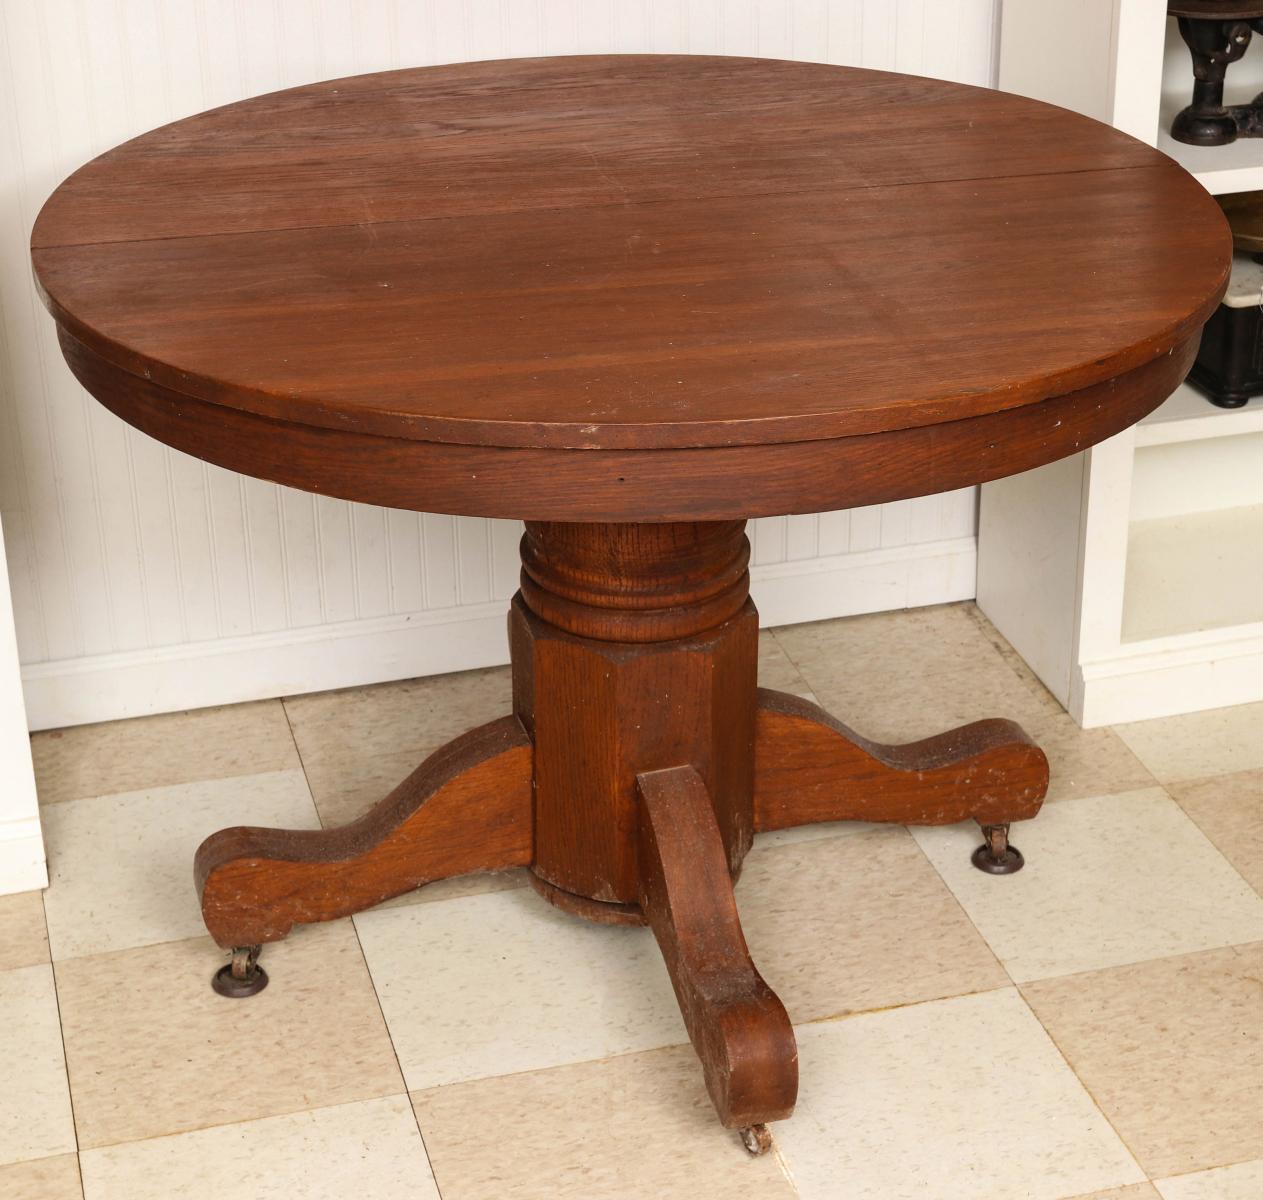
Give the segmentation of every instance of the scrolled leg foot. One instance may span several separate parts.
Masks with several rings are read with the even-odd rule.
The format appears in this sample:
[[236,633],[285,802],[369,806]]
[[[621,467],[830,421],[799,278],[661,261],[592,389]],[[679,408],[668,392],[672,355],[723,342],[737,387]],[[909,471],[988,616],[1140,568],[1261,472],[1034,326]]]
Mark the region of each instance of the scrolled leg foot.
[[951,824],[971,818],[987,826],[1028,819],[1038,812],[1049,784],[1047,757],[1021,728],[1009,720],[984,720],[914,743],[890,746],[867,740],[806,699],[760,688],[755,761],[755,828],[761,831],[846,819],[921,825]]
[[984,842],[972,853],[971,860],[974,867],[986,873],[996,875],[1006,875],[1015,873],[1024,867],[1024,858],[1020,851],[1008,842],[1009,827],[1008,823],[981,825]]
[[707,788],[694,768],[684,766],[642,773],[637,777],[641,803],[640,848],[642,907],[662,951],[690,1038],[701,1061],[708,1092],[722,1123],[760,1142],[759,1127],[790,1115],[796,1099],[798,1076],[797,1050],[792,1028],[783,1005],[753,966],[739,922],[724,845]]
[[268,985],[268,975],[258,963],[261,945],[255,945],[233,947],[231,962],[221,967],[212,978],[212,987],[215,992],[228,998],[246,998],[260,993]]
[[202,844],[195,858],[195,878],[207,930],[221,947],[247,947],[283,939],[295,924],[317,923],[352,914],[426,883],[456,875],[528,865],[532,849],[532,743],[516,717],[507,717],[466,733],[435,753],[364,817],[338,829],[297,831],[239,826],[217,832]]

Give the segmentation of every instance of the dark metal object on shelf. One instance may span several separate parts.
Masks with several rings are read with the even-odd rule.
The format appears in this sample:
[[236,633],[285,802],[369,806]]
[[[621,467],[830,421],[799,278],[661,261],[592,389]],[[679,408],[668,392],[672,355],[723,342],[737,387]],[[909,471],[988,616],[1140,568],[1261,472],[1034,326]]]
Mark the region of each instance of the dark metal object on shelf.
[[1188,380],[1206,395],[1211,402],[1222,408],[1240,408],[1252,397],[1263,394],[1263,312],[1257,304],[1238,308],[1222,304],[1204,328],[1202,341]]
[[1192,103],[1181,111],[1173,121],[1171,133],[1176,140],[1198,146],[1217,146],[1229,144],[1238,138],[1263,136],[1263,93],[1246,104],[1226,106],[1223,101],[1224,83],[1228,65],[1244,56],[1254,32],[1263,32],[1263,4],[1241,0],[1170,0],[1167,12],[1177,17],[1180,31],[1193,59],[1194,77]]
[[1215,198],[1223,210],[1231,228],[1235,250],[1252,255],[1256,262],[1263,263],[1263,192],[1244,192],[1216,196]]
[[[1187,379],[1213,403],[1224,408],[1240,408],[1254,396],[1263,395],[1263,290],[1258,287],[1260,272],[1239,257],[1234,261],[1233,274],[1226,296],[1205,327],[1198,354]],[[1228,221],[1238,255],[1251,255],[1255,262],[1263,263],[1263,192],[1247,192],[1215,196]]]

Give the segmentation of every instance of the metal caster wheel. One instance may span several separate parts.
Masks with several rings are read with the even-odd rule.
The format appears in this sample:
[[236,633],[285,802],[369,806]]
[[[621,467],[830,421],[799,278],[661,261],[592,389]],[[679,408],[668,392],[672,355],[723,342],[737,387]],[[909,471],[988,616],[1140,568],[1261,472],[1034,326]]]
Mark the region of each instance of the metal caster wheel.
[[1008,833],[1009,827],[1007,823],[996,825],[985,825],[981,827],[985,842],[974,851],[971,860],[974,867],[984,872],[995,875],[1005,875],[1015,873],[1024,866],[1024,859],[1020,851],[1008,843]]
[[757,1157],[766,1153],[771,1149],[773,1142],[772,1135],[764,1123],[740,1129],[740,1136],[745,1149],[753,1156]]
[[257,962],[261,945],[234,948],[231,962],[220,968],[212,978],[212,988],[216,993],[229,998],[244,998],[252,996],[263,990],[268,985],[268,975]]

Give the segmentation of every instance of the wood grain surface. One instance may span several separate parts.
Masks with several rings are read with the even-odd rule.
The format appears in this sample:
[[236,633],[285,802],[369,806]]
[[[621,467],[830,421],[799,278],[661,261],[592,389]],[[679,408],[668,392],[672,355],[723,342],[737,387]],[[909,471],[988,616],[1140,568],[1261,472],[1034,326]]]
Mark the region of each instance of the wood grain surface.
[[754,819],[757,832],[837,820],[862,820],[917,825],[951,824],[972,818],[982,824],[1003,824],[1033,818],[1041,807],[1050,780],[1047,756],[1016,723],[1001,718],[978,721],[913,743],[886,745],[869,741],[810,701],[782,692],[759,688],[756,730],[754,789]]
[[[1213,200],[1171,160],[1107,127],[1037,102],[961,85],[816,64],[700,57],[622,56],[460,64],[334,81],[238,103],[141,136],[82,168],[51,196],[33,231],[34,268],[50,308],[81,356],[101,360],[79,374],[118,392],[127,382],[283,424],[270,430],[281,461],[293,427],[442,447],[585,451],[585,468],[599,472],[604,452],[752,447],[852,438],[1015,411],[1128,374],[1185,347],[1214,307],[1227,279],[1229,235]],[[438,507],[430,495],[395,497],[403,507]],[[666,519],[638,500],[633,518]],[[355,494],[356,482],[330,482],[334,495]]]
[[528,524],[523,549],[523,589],[513,601],[509,622],[514,708],[534,744],[535,848],[532,870],[554,904],[591,915],[594,907],[573,897],[621,907],[605,913],[631,918],[625,907],[637,903],[642,872],[637,856],[638,775],[687,763],[712,797],[722,853],[735,876],[754,834],[752,791],[759,623],[748,593],[748,543],[742,522],[677,525]]
[[527,520],[604,522],[725,520],[789,513],[828,511],[948,491],[1035,467],[1081,450],[1132,425],[1173,392],[1192,365],[1200,337],[1196,334],[1170,352],[1128,373],[1042,403],[961,420],[854,437],[748,446],[616,451],[458,445],[336,431],[258,416],[186,397],[108,364],[62,331],[61,346],[75,376],[108,408],[151,436],[206,461],[303,490],[397,508]]
[[292,830],[242,826],[220,830],[200,844],[193,871],[207,931],[224,948],[282,940],[295,925],[326,921],[359,911],[430,882],[456,875],[528,865],[532,854],[532,747],[519,721],[510,715],[476,728],[441,747],[360,819],[343,826],[320,830]]

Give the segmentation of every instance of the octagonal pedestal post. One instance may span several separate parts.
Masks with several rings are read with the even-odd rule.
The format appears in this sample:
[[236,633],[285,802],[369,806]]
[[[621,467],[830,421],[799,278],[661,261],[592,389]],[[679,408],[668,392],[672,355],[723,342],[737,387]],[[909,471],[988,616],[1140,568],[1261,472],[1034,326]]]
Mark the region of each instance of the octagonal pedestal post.
[[637,775],[686,765],[696,770],[711,796],[730,871],[735,875],[753,837],[753,779],[758,617],[748,596],[748,542],[742,521],[651,525],[528,523],[522,546],[522,587],[510,614],[515,710],[534,740],[535,828],[534,880],[539,891],[567,910],[598,920],[641,923]]

